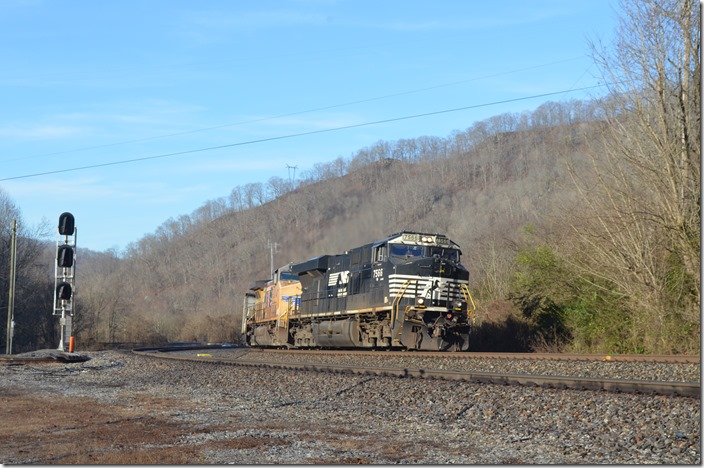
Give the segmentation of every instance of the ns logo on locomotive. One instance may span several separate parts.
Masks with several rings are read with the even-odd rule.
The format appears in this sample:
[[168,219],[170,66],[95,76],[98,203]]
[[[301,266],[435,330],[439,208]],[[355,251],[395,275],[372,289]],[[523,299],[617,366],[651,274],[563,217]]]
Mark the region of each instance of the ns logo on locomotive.
[[300,348],[401,348],[423,350],[444,350],[463,351],[468,349],[470,326],[474,319],[475,306],[468,288],[469,272],[460,262],[461,252],[458,245],[443,235],[403,231],[376,242],[351,249],[342,254],[319,256],[301,263],[292,263],[278,269],[271,280],[257,281],[245,295],[242,326],[242,333],[250,346]]

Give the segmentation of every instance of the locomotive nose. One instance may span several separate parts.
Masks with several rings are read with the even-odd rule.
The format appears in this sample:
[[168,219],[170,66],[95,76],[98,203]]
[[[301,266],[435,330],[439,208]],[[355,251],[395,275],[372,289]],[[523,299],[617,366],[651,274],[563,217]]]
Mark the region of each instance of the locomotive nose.
[[441,275],[454,275],[455,271],[456,271],[456,267],[450,263],[446,262],[440,262],[436,263],[433,270],[434,274]]

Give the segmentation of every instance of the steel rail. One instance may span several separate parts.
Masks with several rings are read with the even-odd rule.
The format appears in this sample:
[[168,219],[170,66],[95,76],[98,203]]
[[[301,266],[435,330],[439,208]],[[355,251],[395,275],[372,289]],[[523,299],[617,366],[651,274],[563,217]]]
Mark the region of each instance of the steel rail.
[[368,350],[292,350],[257,348],[250,348],[251,351],[265,353],[279,353],[342,354],[348,355],[353,354],[383,354],[384,356],[427,357],[466,359],[501,359],[534,360],[583,361],[628,362],[652,362],[694,364],[700,363],[700,355],[654,355],[632,354],[586,354],[564,353],[523,353],[501,352],[458,352],[424,351]]
[[361,367],[353,365],[268,362],[238,358],[226,358],[214,356],[208,353],[201,353],[195,356],[189,355],[175,355],[167,349],[152,349],[132,350],[138,355],[194,362],[292,370],[367,375],[459,381],[505,385],[515,385],[550,388],[601,391],[625,393],[668,395],[701,398],[701,383],[691,382],[653,381],[563,376],[556,376],[468,371],[458,371],[400,368],[372,367]]

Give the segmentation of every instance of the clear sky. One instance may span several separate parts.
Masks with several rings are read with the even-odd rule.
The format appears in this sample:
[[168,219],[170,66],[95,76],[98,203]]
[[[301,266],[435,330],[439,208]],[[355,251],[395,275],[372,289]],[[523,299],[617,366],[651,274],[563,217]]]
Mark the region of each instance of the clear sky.
[[[54,230],[61,212],[71,211],[76,219],[78,248],[122,250],[171,218],[189,214],[209,200],[228,196],[234,187],[276,176],[289,180],[289,166],[297,166],[297,176],[317,163],[348,157],[373,143],[427,135],[443,137],[496,114],[532,110],[547,100],[587,99],[604,93],[600,87],[545,97],[536,96],[598,85],[600,78],[589,54],[588,39],[609,42],[616,25],[616,1],[601,0],[506,0],[495,2],[475,0],[112,0],[0,0],[0,188],[19,206],[28,227],[47,219]],[[375,122],[459,108],[468,109],[384,123]]]

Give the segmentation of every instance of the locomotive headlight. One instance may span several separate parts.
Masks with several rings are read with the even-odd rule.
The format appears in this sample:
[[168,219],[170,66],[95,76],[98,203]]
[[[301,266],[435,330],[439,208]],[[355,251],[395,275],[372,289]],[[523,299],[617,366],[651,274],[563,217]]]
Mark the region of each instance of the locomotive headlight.
[[454,302],[454,309],[460,311],[458,310],[463,310],[464,306],[465,308],[465,303],[462,301],[458,300]]
[[417,297],[415,303],[416,301],[416,307],[421,308],[425,308],[426,306],[425,302],[425,298],[421,297]]

